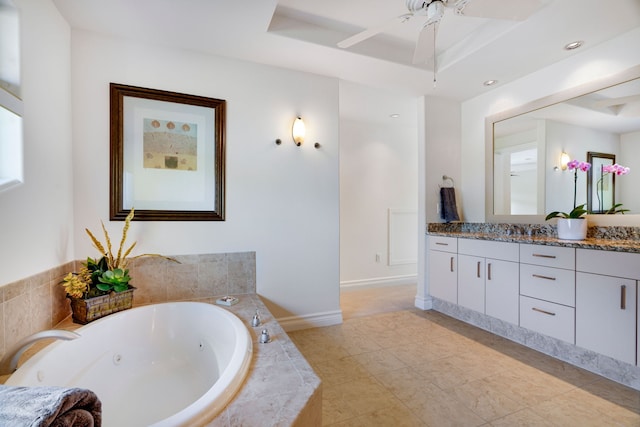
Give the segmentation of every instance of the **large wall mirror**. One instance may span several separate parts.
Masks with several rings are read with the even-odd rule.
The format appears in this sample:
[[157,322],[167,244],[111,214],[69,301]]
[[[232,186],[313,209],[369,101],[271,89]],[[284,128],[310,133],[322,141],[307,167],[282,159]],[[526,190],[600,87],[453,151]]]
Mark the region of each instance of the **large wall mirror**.
[[[486,123],[486,218],[488,222],[544,222],[545,215],[552,211],[570,212],[573,208],[575,190],[576,205],[592,202],[591,215],[598,216],[597,221],[603,224],[614,215],[603,215],[606,209],[594,206],[592,185],[593,175],[566,168],[566,160],[593,161],[589,153],[607,154],[608,158],[631,169],[628,175],[608,178],[607,183],[616,183],[607,187],[614,191],[607,194],[607,203],[622,203],[627,211],[625,221],[640,223],[640,152],[640,65],[611,78],[575,88],[487,118]],[[637,214],[633,219],[627,216]]]

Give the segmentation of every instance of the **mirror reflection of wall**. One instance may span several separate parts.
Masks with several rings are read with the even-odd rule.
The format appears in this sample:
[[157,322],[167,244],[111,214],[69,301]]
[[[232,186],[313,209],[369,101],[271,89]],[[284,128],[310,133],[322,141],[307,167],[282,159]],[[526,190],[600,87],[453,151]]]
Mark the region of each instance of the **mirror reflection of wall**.
[[[572,160],[587,161],[587,152],[610,153],[616,157],[618,163],[632,168],[629,174],[616,180],[615,201],[624,205],[631,213],[640,214],[640,200],[637,190],[640,186],[640,78],[630,81],[503,120],[494,123],[494,214],[499,215],[542,215],[555,210],[567,212],[573,210],[573,171],[562,171],[560,167],[561,152],[567,152]],[[585,173],[578,173],[576,205],[587,203],[587,178]],[[531,164],[523,159],[532,159]],[[528,150],[535,150],[535,156]]]
[[542,214],[544,209],[544,194],[539,194],[544,182],[538,181],[539,169],[539,158],[544,158],[544,130],[539,127],[545,124],[536,120],[530,121],[503,123],[496,123],[495,129],[496,135],[494,153],[494,182],[497,189],[495,193],[494,208],[496,213],[516,215]]

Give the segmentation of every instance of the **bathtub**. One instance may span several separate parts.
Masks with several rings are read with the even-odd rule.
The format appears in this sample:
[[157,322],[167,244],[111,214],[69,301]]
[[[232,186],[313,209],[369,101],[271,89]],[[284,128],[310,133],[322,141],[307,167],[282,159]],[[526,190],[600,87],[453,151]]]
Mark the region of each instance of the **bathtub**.
[[6,381],[7,385],[37,386],[50,385],[87,388],[95,392],[102,402],[103,426],[185,426],[202,425],[214,418],[233,397],[242,384],[249,368],[252,354],[252,339],[245,325],[231,312],[211,304],[191,302],[174,302],[140,307],[113,314],[75,330],[82,336],[72,341],[57,341],[36,354],[27,361]]

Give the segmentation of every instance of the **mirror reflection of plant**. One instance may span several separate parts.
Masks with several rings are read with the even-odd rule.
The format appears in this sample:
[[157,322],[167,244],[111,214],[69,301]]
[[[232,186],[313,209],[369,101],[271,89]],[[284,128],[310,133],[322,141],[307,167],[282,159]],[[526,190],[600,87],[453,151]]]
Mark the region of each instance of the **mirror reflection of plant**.
[[628,209],[621,209],[622,203],[615,204],[605,212],[604,207],[604,179],[607,175],[612,174],[619,176],[628,174],[631,168],[616,164],[611,165],[601,165],[600,177],[596,184],[596,193],[598,201],[599,212],[606,214],[614,214],[619,213],[623,214],[629,211]]
[[567,168],[570,170],[574,170],[574,180],[573,203],[573,210],[568,213],[557,211],[552,212],[546,216],[545,221],[554,218],[569,218],[571,219],[580,218],[587,213],[587,211],[584,204],[578,206],[576,205],[577,187],[577,174],[578,170],[586,172],[591,168],[591,163],[579,161],[575,159],[567,163]]

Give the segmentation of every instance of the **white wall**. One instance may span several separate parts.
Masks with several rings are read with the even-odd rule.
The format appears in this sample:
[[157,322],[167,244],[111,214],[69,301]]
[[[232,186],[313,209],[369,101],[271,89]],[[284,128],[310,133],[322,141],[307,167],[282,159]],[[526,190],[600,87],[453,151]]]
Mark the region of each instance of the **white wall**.
[[71,150],[70,53],[70,29],[51,2],[34,0],[13,0],[20,13],[21,20],[20,35],[21,39],[22,95],[24,106],[23,126],[24,144],[24,183],[0,194],[0,286],[38,273],[73,259],[72,225],[74,218],[72,207],[72,176],[73,162]]
[[461,161],[462,185],[462,203],[465,208],[466,221],[481,222],[485,220],[485,165],[483,160],[485,153],[485,117],[522,105],[534,100],[598,79],[610,76],[640,64],[640,49],[630,49],[629,46],[640,46],[640,29],[636,29],[613,40],[596,46],[570,57],[565,60],[524,77],[516,81],[497,88],[485,94],[464,102],[462,106],[462,133],[461,137],[462,157]]
[[[396,94],[348,82],[340,82],[340,280],[342,286],[361,286],[415,282],[416,262],[389,265],[390,245],[392,259],[417,260],[417,240],[416,236],[418,168],[417,98]],[[393,209],[394,226],[389,230],[389,209]],[[399,118],[390,118],[393,113],[399,114]],[[403,232],[410,229],[411,235]]]
[[419,139],[419,161],[420,165],[419,176],[419,214],[418,221],[419,235],[418,266],[418,283],[415,306],[424,310],[433,308],[427,282],[426,247],[426,237],[425,233],[428,222],[442,222],[438,209],[440,201],[439,191],[443,175],[453,178],[456,189],[456,196],[461,220],[465,220],[465,209],[461,202],[460,159],[461,155],[460,136],[460,104],[456,101],[435,97],[423,97],[419,105],[420,119],[418,123]]
[[440,218],[439,207],[440,197],[439,193],[440,185],[451,185],[450,180],[443,184],[443,175],[453,178],[456,190],[456,197],[461,221],[466,219],[467,212],[462,202],[461,193],[462,186],[461,171],[460,120],[460,104],[456,101],[434,97],[425,97],[425,104],[426,178],[426,214],[427,222],[444,222]]
[[[74,196],[76,257],[81,258],[95,253],[82,229],[99,230],[100,218],[118,236],[122,222],[109,223],[109,83],[113,82],[224,99],[227,103],[226,142],[226,222],[133,222],[130,239],[139,241],[135,252],[174,254],[257,251],[257,290],[276,317],[306,316],[331,323],[342,321],[339,310],[339,259],[338,80],[330,78],[178,50],[146,45],[74,30],[72,34],[73,124],[75,179]],[[290,137],[292,120],[300,114],[307,124],[307,142],[296,148]],[[278,147],[273,141],[280,137],[284,143]],[[312,146],[317,141],[323,145],[319,151]]]

